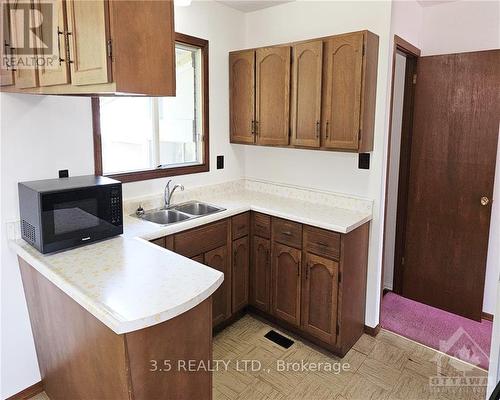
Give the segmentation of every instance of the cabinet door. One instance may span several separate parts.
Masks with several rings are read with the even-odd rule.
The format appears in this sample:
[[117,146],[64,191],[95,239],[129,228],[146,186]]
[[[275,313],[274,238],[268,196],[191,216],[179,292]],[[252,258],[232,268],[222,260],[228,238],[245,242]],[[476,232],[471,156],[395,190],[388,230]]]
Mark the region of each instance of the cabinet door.
[[[56,16],[57,26],[53,28],[51,24],[41,24],[37,32],[42,41],[46,38],[53,34],[52,29],[57,29],[57,41],[53,45],[53,53],[57,57],[49,68],[44,65],[40,65],[39,70],[39,86],[48,86],[69,83],[69,64],[66,57],[67,51],[67,41],[64,33],[67,29],[65,14],[65,9],[63,0],[51,0],[52,9]],[[48,57],[51,54],[44,54],[44,49],[39,49],[40,55]],[[41,0],[35,0],[35,8],[40,7]],[[42,1],[46,4],[46,0]]]
[[298,44],[293,46],[292,91],[291,130],[292,130],[291,141],[293,145],[312,147],[320,147],[321,90],[323,53],[323,41],[315,41]]
[[234,143],[255,143],[254,129],[255,113],[255,51],[250,50],[236,53],[231,53],[229,57],[229,77],[230,87],[229,91],[230,111],[230,140]]
[[300,316],[300,297],[301,255],[301,251],[278,243],[273,243],[272,298],[272,314],[281,319],[295,325],[299,326]]
[[363,33],[350,34],[332,38],[325,42],[323,101],[323,147],[352,150],[358,150],[360,122],[362,75],[363,43]]
[[271,267],[270,263],[271,259],[270,250],[270,240],[255,236],[253,237],[252,254],[251,299],[251,304],[265,312],[270,312],[270,289]]
[[109,57],[107,51],[107,40],[109,39],[108,22],[108,2],[105,0],[85,1],[73,0],[66,0],[67,10],[67,15],[71,64],[71,80],[73,85],[82,85],[106,83],[110,81]]
[[290,67],[290,47],[257,48],[256,55],[256,129],[257,143],[263,145],[288,145],[289,141],[289,121]]
[[327,343],[335,344],[336,339],[338,284],[338,263],[328,259],[307,253],[305,256],[305,261],[302,286],[302,328],[310,334]]
[[230,314],[231,296],[230,289],[231,291],[231,277],[229,271],[227,252],[227,246],[222,246],[206,253],[205,252],[204,258],[205,264],[219,271],[224,273],[224,280],[221,286],[216,290],[212,296],[212,307],[213,327],[228,318]]
[[232,258],[233,262],[232,277],[232,312],[234,313],[244,307],[248,304],[249,262],[249,239],[247,235],[237,240],[233,241],[232,246]]
[[[10,18],[10,0],[0,3],[3,8],[0,13],[2,19],[2,23],[6,23],[8,25],[6,27],[2,27],[0,34],[2,39],[1,43],[0,54],[1,59],[4,60],[12,55],[11,47]],[[9,66],[10,61],[3,61],[0,70],[0,86],[8,86],[14,84],[14,73],[13,68]]]
[[[38,69],[34,67],[25,68],[17,67],[15,69],[15,84],[16,88],[24,89],[38,87]],[[23,19],[13,18],[11,21],[11,43],[18,47],[23,46],[23,40],[27,42],[24,32],[24,26],[22,25]],[[36,26],[36,14],[33,9],[31,9],[28,17],[30,26]],[[11,1],[11,9],[16,9],[18,5],[22,5],[24,3],[20,3]],[[14,46],[13,53],[20,56],[22,53],[16,51]],[[33,55],[36,55],[36,50]]]

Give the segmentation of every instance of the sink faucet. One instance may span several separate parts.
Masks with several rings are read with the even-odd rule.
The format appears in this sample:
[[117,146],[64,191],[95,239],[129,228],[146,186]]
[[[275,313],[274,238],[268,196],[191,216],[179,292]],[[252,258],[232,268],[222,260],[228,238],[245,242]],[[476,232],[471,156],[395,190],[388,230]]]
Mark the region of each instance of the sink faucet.
[[169,180],[166,185],[164,191],[164,208],[167,209],[171,204],[171,199],[173,195],[175,190],[179,187],[182,192],[184,190],[184,186],[178,184],[174,185],[172,189],[170,189],[170,185],[172,181],[173,180]]

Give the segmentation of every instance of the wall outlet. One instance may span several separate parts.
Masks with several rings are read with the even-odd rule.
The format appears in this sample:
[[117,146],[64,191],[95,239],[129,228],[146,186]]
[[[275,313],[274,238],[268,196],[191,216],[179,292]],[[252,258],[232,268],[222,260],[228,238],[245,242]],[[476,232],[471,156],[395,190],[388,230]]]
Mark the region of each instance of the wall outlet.
[[358,159],[358,168],[361,169],[370,169],[370,153],[360,153]]
[[218,157],[217,155],[217,169],[223,169],[224,167],[224,157],[223,155],[219,155]]
[[58,173],[59,178],[68,178],[69,176],[69,170],[65,169],[66,170],[59,170]]

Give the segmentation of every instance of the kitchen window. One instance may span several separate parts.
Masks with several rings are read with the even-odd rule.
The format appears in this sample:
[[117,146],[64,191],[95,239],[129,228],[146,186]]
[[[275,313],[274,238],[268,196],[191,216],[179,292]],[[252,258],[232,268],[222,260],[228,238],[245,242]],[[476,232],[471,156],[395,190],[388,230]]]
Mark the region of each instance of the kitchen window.
[[208,41],[182,34],[176,33],[176,97],[104,97],[92,99],[94,134],[95,174],[109,176],[124,182],[128,182],[193,173],[209,171],[208,128]]

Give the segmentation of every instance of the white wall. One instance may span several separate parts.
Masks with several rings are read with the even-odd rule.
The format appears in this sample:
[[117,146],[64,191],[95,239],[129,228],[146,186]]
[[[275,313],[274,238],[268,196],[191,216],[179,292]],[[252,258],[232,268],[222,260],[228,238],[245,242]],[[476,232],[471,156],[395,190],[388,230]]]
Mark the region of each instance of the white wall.
[[[18,219],[17,181],[56,177],[58,169],[69,168],[71,175],[94,174],[90,99],[86,98],[18,95],[1,94],[1,207],[1,319],[2,327],[1,350],[1,399],[6,398],[39,381],[40,377],[17,261],[13,253],[8,249],[5,234],[5,222]],[[194,3],[189,7],[176,7],[176,31],[209,39],[210,101],[210,138],[211,172],[178,177],[174,180],[189,186],[197,186],[241,178],[243,169],[241,159],[238,155],[241,150],[229,144],[228,69],[228,51],[244,46],[245,22],[244,14],[215,2],[203,1]],[[161,192],[166,182],[165,178],[156,180],[125,184],[123,189],[125,198]],[[215,155],[225,155],[225,170],[215,170]]]
[[388,64],[391,2],[353,1],[320,2],[308,1],[298,1],[258,11],[248,14],[247,23],[246,46],[251,47],[285,42],[366,29],[380,36],[376,115],[375,120],[375,141],[370,170],[361,170],[357,168],[357,154],[308,150],[278,149],[263,147],[244,146],[245,168],[245,176],[339,192],[374,199],[374,217],[371,225],[366,314],[366,325],[377,326],[379,313],[381,249],[381,219],[380,210],[382,187],[383,153],[385,144]]
[[429,55],[475,51],[499,48],[500,34],[500,1],[456,1],[423,8],[422,51],[422,55]]
[[390,159],[391,159],[388,177],[387,204],[385,224],[384,263],[384,288],[393,289],[394,261],[396,226],[399,174],[401,137],[405,76],[406,60],[406,56],[397,53],[395,62],[393,92],[393,103],[390,145]]

